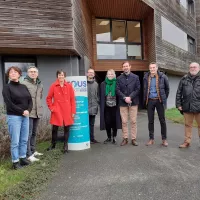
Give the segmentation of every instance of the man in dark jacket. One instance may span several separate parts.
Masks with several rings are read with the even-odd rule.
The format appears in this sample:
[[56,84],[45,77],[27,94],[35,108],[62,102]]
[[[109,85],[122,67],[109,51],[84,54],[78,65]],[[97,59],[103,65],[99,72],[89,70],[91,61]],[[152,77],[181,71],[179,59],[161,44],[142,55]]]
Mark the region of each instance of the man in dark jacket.
[[176,97],[176,107],[183,113],[185,120],[185,138],[184,143],[179,146],[181,148],[186,148],[190,146],[191,139],[192,135],[192,128],[194,117],[198,125],[198,133],[200,138],[200,68],[199,64],[194,62],[195,63],[191,63],[189,69],[189,73],[183,77],[180,81],[177,92]]
[[95,140],[94,134],[94,130],[95,118],[98,112],[99,100],[99,88],[97,83],[94,78],[95,76],[95,72],[94,70],[90,68],[87,73],[87,78],[88,96],[88,100],[89,116],[90,134],[90,140],[91,144],[99,143],[97,142],[99,141]]
[[131,67],[130,63],[127,61],[123,63],[122,67],[123,71],[123,74],[118,77],[117,80],[117,84],[116,91],[119,98],[120,113],[122,122],[122,126],[123,140],[121,144],[122,147],[128,143],[128,117],[130,113],[131,131],[131,133],[132,145],[137,146],[138,146],[137,141],[136,143],[137,131],[137,115],[139,100],[140,84],[139,77],[130,71]]
[[155,108],[156,108],[161,126],[162,145],[166,147],[168,146],[167,140],[167,133],[165,117],[165,110],[164,106],[166,103],[169,93],[169,84],[167,76],[163,73],[159,71],[158,72],[158,68],[157,64],[152,62],[149,66],[149,72],[145,74],[144,79],[143,77],[144,93],[144,102],[147,106],[148,119],[149,139],[149,140],[146,145],[148,146],[154,144],[154,120]]

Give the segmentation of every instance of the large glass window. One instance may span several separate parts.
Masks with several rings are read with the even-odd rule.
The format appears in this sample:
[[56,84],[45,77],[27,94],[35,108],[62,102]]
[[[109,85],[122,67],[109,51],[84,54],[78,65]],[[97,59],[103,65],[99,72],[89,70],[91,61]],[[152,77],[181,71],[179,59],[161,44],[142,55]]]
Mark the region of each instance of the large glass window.
[[96,30],[97,52],[97,59],[142,59],[142,51],[141,22],[139,21],[114,20],[106,19],[96,19]]
[[27,71],[30,66],[36,66],[36,62],[34,58],[22,58],[11,57],[3,59],[4,61],[4,65],[5,79],[5,83],[8,83],[9,81],[8,77],[6,75],[7,70],[11,67],[14,66],[16,66],[20,68],[22,72],[22,76],[20,77],[20,81],[24,79],[24,78],[27,74]]

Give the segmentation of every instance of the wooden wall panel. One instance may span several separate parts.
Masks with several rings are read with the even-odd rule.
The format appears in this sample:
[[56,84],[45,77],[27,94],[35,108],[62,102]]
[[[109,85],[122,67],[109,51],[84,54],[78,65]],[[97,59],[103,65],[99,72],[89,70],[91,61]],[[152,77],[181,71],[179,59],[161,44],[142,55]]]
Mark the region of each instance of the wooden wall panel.
[[196,12],[196,23],[197,37],[197,48],[198,62],[200,62],[200,1],[198,0],[196,1],[195,2],[195,6],[196,10],[195,8]]
[[73,36],[74,41],[74,45],[75,49],[81,57],[82,56],[87,56],[87,57],[90,61],[91,66],[92,64],[92,39],[92,15],[89,8],[86,0],[73,0],[73,28],[74,38]]
[[[196,55],[182,49],[170,43],[163,40],[162,37],[162,31],[161,16],[165,17],[167,19],[176,26],[182,30],[187,34],[191,36],[196,40],[197,39],[196,28],[196,21],[194,17],[190,15],[184,7],[177,3],[177,1],[171,0],[155,0],[155,33],[156,39],[155,37],[156,45],[156,60],[160,67],[169,71],[172,71],[178,74],[180,73],[178,72],[187,72],[189,63],[197,60],[197,56]],[[170,30],[169,33],[170,35]]]
[[[73,34],[72,11],[72,5],[71,0],[58,0],[54,1],[50,0],[42,0],[44,1],[36,0],[17,0],[7,0],[5,1],[1,1],[0,6],[0,48],[6,48],[10,51],[12,48],[19,49],[50,49],[61,50],[74,50],[73,39]],[[35,50],[35,55],[37,52]]]

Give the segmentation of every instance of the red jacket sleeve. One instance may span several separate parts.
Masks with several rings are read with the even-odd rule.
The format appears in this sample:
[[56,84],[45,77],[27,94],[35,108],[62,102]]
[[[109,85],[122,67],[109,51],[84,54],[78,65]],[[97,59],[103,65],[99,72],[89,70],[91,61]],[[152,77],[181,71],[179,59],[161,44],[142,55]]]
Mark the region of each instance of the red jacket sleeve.
[[71,108],[71,112],[72,114],[76,114],[76,108],[75,97],[74,90],[71,84],[70,83],[70,88],[71,92],[70,96]]
[[46,102],[48,107],[50,110],[51,112],[53,109],[53,105],[52,100],[54,96],[54,85],[52,84],[49,90],[48,94],[46,98]]

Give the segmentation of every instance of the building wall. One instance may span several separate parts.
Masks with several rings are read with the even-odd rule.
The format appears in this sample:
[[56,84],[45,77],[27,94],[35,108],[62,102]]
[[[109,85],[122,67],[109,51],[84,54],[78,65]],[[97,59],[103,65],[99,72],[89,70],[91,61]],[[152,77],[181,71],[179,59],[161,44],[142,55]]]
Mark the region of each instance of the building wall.
[[89,8],[86,0],[74,0],[72,1],[73,5],[73,31],[74,47],[75,49],[83,59],[85,55],[89,60],[91,66],[92,64],[92,55],[93,51],[92,46],[92,16],[91,12]]
[[0,81],[1,79],[0,84],[0,105],[2,101],[3,102],[2,92],[3,86],[3,80],[2,82],[3,78],[2,73],[3,75],[2,71],[3,73],[2,68],[1,55],[0,57]]
[[200,1],[198,0],[196,2],[195,0],[196,15],[196,23],[197,37],[197,48],[198,62],[200,62]]
[[181,76],[170,75],[168,74],[169,83],[170,87],[170,91],[167,103],[167,108],[171,108],[175,107],[175,102],[176,94],[180,79],[181,79]]
[[[163,41],[162,34],[162,22],[161,18],[163,17],[172,23],[178,28],[196,40],[197,40],[196,27],[196,22],[195,17],[190,15],[185,8],[185,7],[178,3],[174,0],[155,0],[155,23],[156,45],[156,58],[157,62],[161,68],[174,72],[178,74],[187,72],[187,68],[190,62],[198,60],[196,55],[189,52],[176,46],[171,43],[164,40]],[[172,34],[169,29],[168,34]]]

